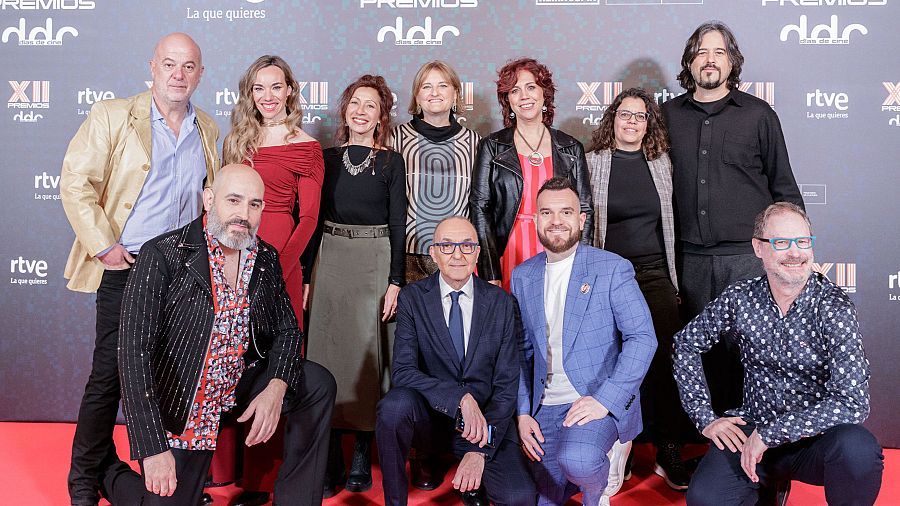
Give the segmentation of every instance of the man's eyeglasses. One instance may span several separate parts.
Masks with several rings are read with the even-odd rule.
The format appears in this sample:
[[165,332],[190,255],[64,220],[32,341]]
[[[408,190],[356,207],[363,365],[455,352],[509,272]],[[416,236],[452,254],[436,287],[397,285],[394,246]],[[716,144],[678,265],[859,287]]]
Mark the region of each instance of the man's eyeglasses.
[[629,121],[633,116],[637,122],[646,122],[650,116],[650,113],[640,112],[634,112],[622,109],[616,110],[616,115],[620,120],[625,121]]
[[799,236],[801,237],[787,238],[778,237],[772,238],[753,237],[758,240],[769,242],[775,251],[781,251],[789,249],[792,243],[796,244],[799,249],[808,249],[813,248],[816,236]]
[[452,255],[457,247],[458,247],[462,254],[473,254],[478,246],[478,243],[467,241],[465,242],[446,242],[434,243],[434,246],[437,247],[442,254]]

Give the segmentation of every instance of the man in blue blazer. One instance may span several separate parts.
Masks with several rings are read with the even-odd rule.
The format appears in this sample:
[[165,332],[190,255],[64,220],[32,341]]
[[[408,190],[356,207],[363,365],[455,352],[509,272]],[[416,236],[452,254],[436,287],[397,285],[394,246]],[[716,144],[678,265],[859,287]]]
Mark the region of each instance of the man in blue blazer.
[[[514,419],[519,378],[519,344],[521,329],[514,299],[502,290],[472,275],[480,252],[475,229],[465,218],[453,217],[438,223],[430,252],[440,271],[404,288],[399,295],[392,370],[392,388],[377,407],[376,432],[386,505],[406,505],[408,492],[405,465],[412,443],[419,449],[433,449],[438,442],[450,440],[453,453],[460,462],[453,480],[454,487],[465,494],[477,490],[483,481],[489,500],[498,505],[534,505],[535,489],[520,448]],[[455,421],[460,418],[465,423],[460,433],[454,430]]]
[[518,397],[518,429],[524,452],[534,461],[532,468],[539,494],[539,504],[563,504],[580,488],[585,505],[609,504],[604,494],[610,468],[607,454],[617,440],[630,441],[642,430],[639,389],[657,346],[649,310],[635,280],[632,264],[617,255],[579,243],[585,220],[574,188],[566,178],[551,178],[538,191],[535,221],[539,239],[546,250],[517,267],[512,274],[512,291],[519,303],[524,330],[521,359],[522,367]]

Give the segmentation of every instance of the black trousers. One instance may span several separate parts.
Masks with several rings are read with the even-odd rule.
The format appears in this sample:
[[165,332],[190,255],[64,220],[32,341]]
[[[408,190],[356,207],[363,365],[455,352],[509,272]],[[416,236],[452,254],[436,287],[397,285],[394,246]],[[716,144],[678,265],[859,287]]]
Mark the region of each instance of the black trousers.
[[[285,428],[283,458],[275,484],[273,505],[320,505],[322,500],[330,421],[336,393],[336,383],[330,372],[322,366],[307,360],[304,364],[302,384],[299,392],[288,391],[284,398],[282,413]],[[174,495],[167,497],[161,497],[146,490],[143,479],[132,471],[117,473],[111,501],[114,505],[195,506],[199,503],[213,451],[172,450],[176,465],[177,486]],[[265,373],[266,361],[259,361],[245,370],[236,388],[236,407],[223,416],[222,423],[233,423],[244,411],[248,405],[268,384]]]
[[68,479],[69,494],[73,505],[96,505],[100,497],[98,491],[102,485],[104,496],[109,497],[110,492],[103,482],[109,473],[116,473],[129,470],[129,466],[118,458],[112,437],[121,398],[117,358],[119,322],[122,297],[130,270],[105,270],[96,297],[96,337],[91,372],[85,388],[79,411],[72,449],[71,464]]
[[[414,443],[417,449],[430,450],[440,441],[457,437],[452,427],[453,419],[431,409],[423,395],[412,389],[403,387],[393,387],[377,406],[376,435],[383,481],[385,504],[393,506],[407,504],[408,494],[408,481],[405,470],[410,448]],[[536,501],[536,488],[526,465],[525,458],[515,441],[502,439],[492,459],[485,462],[482,482],[489,500],[496,505],[533,505]],[[464,445],[452,445],[455,457],[461,459],[465,453]],[[517,430],[512,423],[507,430]]]
[[[686,324],[703,310],[707,303],[713,300],[728,286],[737,281],[765,275],[760,259],[753,254],[729,255],[702,255],[686,253],[681,257],[682,267],[679,276],[681,287],[680,293],[683,322]],[[743,401],[743,376],[744,370],[739,358],[738,350],[729,342],[722,340],[701,357],[710,393],[712,409],[720,414],[727,410],[741,406]]]
[[[723,505],[736,506],[752,506],[756,504],[759,489],[790,479],[816,485],[824,485],[826,500],[830,506],[871,505],[875,502],[881,485],[884,464],[882,450],[874,436],[861,425],[843,424],[832,427],[820,435],[768,449],[756,469],[761,482],[753,484],[740,466],[741,453],[721,450],[712,444],[698,467],[687,491],[686,501],[689,506]],[[754,427],[749,425],[740,427],[749,435]]]
[[665,259],[654,262],[634,265],[636,280],[649,308],[658,343],[656,351],[647,374],[641,386],[641,397],[644,431],[656,446],[668,443],[682,443],[696,434],[696,430],[682,407],[673,371],[672,356],[674,334],[682,328],[680,321],[676,290],[671,281]]

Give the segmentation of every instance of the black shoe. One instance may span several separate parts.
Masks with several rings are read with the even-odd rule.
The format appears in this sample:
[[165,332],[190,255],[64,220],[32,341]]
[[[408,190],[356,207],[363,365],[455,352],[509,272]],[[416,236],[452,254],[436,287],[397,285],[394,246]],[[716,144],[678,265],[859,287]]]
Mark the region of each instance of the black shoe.
[[465,506],[490,506],[483,487],[481,487],[473,491],[464,492],[460,494],[462,502]]
[[372,432],[358,432],[355,441],[353,457],[349,474],[345,488],[351,492],[364,492],[370,489],[372,485],[371,462],[371,444]]
[[666,443],[657,446],[656,464],[654,467],[654,472],[663,478],[668,486],[675,490],[683,491],[687,489],[690,482],[691,476],[685,467],[681,457],[681,445],[674,443]]
[[213,499],[209,493],[203,493],[199,502],[199,506],[205,506],[213,503]]
[[244,491],[230,502],[229,506],[262,506],[269,502],[269,493],[260,491]]
[[411,481],[413,486],[420,490],[429,491],[434,490],[441,485],[444,476],[440,472],[436,460],[430,457],[418,457],[410,460]]
[[337,494],[339,486],[345,482],[346,478],[340,432],[332,431],[329,442],[328,457],[324,479],[323,494],[323,498],[330,498]]

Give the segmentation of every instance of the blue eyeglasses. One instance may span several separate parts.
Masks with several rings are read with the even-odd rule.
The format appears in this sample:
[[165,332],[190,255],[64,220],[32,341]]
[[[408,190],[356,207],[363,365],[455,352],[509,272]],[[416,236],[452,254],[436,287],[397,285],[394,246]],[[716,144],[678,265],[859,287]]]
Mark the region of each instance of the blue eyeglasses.
[[799,236],[801,237],[787,238],[778,237],[772,238],[753,237],[758,240],[769,242],[775,251],[781,251],[789,249],[792,243],[797,245],[798,249],[808,249],[813,248],[816,236]]

